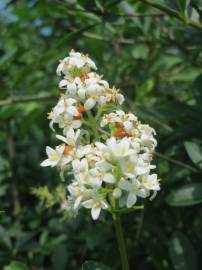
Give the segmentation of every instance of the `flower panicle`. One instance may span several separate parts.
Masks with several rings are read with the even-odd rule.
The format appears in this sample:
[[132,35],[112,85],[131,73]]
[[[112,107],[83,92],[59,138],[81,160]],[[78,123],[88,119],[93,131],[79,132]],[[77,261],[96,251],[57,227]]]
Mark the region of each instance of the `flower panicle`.
[[[155,137],[155,130],[148,125],[141,123],[133,113],[126,113],[122,110],[113,110],[114,106],[121,105],[124,101],[124,96],[114,87],[110,88],[108,82],[95,72],[97,68],[94,62],[86,55],[72,50],[69,55],[59,62],[56,72],[61,78],[59,86],[64,92],[60,97],[56,105],[49,114],[50,126],[55,133],[54,124],[62,131],[62,135],[58,134],[55,137],[62,142],[53,149],[47,145],[46,149],[48,158],[41,163],[41,166],[49,166],[58,168],[63,179],[66,171],[71,170],[73,177],[72,181],[67,185],[68,195],[64,208],[75,213],[82,207],[90,209],[92,217],[95,221],[99,217],[101,210],[115,210],[114,205],[119,208],[132,208],[141,197],[143,199],[148,197],[153,198],[160,189],[159,180],[156,173],[152,173],[156,166],[152,164],[152,154],[157,144]],[[102,134],[98,133],[101,129],[105,132]]]

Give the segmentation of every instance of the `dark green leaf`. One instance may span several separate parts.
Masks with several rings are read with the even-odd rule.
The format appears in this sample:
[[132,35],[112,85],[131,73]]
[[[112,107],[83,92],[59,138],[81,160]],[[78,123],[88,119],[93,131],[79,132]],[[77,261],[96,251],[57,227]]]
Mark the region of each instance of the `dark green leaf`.
[[191,183],[193,184],[188,184],[181,187],[176,190],[174,190],[166,197],[166,201],[169,205],[174,206],[189,206],[198,204],[202,202],[202,184],[200,183]]
[[185,235],[180,232],[176,232],[172,237],[170,240],[169,245],[169,251],[174,270],[196,270],[198,269],[197,264],[197,259],[195,250],[188,238]]
[[186,15],[187,8],[190,2],[190,0],[177,0],[177,4],[180,12],[181,12],[182,15]]
[[199,145],[193,142],[188,142],[188,141],[184,143],[186,151],[190,158],[193,162],[194,163],[198,165],[202,162],[202,153],[200,148]]

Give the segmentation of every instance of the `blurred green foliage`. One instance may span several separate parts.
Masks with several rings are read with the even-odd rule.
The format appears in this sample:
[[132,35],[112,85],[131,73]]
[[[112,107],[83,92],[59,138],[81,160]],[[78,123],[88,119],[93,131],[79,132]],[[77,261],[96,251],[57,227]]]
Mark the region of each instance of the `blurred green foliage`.
[[[202,194],[202,69],[202,32],[196,27],[189,26],[190,20],[198,25],[202,15],[202,0],[160,0],[155,2],[175,12],[180,18],[175,18],[163,11],[150,6],[147,1],[85,0],[17,0],[0,0],[0,67],[1,71],[0,78],[0,211],[0,268],[4,270],[35,270],[120,269],[119,256],[111,217],[105,213],[97,223],[93,222],[85,210],[77,218],[71,217],[61,209],[61,202],[65,196],[65,184],[60,181],[56,170],[40,168],[39,164],[45,157],[45,145],[53,145],[55,142],[48,126],[46,115],[57,100],[58,90],[58,78],[54,73],[59,59],[63,58],[71,48],[89,54],[95,61],[104,77],[123,91],[126,97],[126,108],[138,115],[143,122],[147,122],[156,129],[159,142],[155,160],[162,183],[162,190],[153,202],[146,202],[144,210],[126,215],[123,220],[127,241],[127,246],[131,269],[142,270],[202,270],[202,214],[201,210]],[[95,262],[103,262],[106,266]]]

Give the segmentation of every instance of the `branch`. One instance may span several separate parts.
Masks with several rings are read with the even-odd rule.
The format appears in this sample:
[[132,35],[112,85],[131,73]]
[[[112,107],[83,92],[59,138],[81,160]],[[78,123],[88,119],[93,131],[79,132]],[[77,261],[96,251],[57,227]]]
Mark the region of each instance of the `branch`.
[[112,214],[113,213],[124,214],[129,213],[135,211],[144,209],[144,205],[138,205],[136,206],[135,206],[131,208],[126,208],[114,210],[110,210]]
[[158,3],[157,4],[155,0],[139,0],[141,1],[148,5],[149,5],[162,11],[171,16],[176,18],[177,19],[181,21],[185,24],[194,28],[202,31],[202,24],[195,22],[191,20],[187,17],[184,17],[182,16],[176,11],[175,10],[163,5],[162,5]]
[[201,174],[201,173],[198,169],[187,164],[178,160],[171,158],[163,154],[156,151],[155,150],[154,155],[156,155],[156,156],[168,161],[169,162],[185,168],[191,170],[193,172]]
[[[89,38],[103,41],[108,42],[113,42],[113,39],[106,38],[96,34],[89,32],[84,32],[81,34],[85,37]],[[116,41],[119,43],[126,44],[134,44],[134,40],[126,38],[120,38]]]
[[52,95],[42,96],[25,97],[16,98],[18,97],[11,98],[11,97],[6,99],[0,100],[0,106],[8,105],[13,104],[19,103],[36,102],[47,101],[53,99],[54,99],[59,95],[53,94]]
[[126,17],[159,17],[166,16],[168,15],[163,12],[159,12],[145,13],[119,13],[109,12],[105,10],[102,11],[94,9],[89,9],[91,8],[86,9],[80,8],[76,8],[73,6],[69,6],[64,3],[61,1],[57,0],[57,2],[63,5],[65,9],[69,12],[75,12],[88,13],[92,13],[97,15],[100,16],[104,17],[109,16]]

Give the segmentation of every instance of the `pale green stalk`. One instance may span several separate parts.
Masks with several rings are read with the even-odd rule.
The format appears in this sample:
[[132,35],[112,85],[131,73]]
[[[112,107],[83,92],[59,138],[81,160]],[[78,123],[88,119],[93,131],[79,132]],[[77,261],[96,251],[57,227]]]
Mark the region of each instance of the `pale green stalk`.
[[120,215],[118,214],[113,214],[113,218],[115,227],[117,240],[119,248],[120,256],[121,258],[122,270],[128,270],[130,269],[129,266],[127,254],[125,242],[121,221]]

